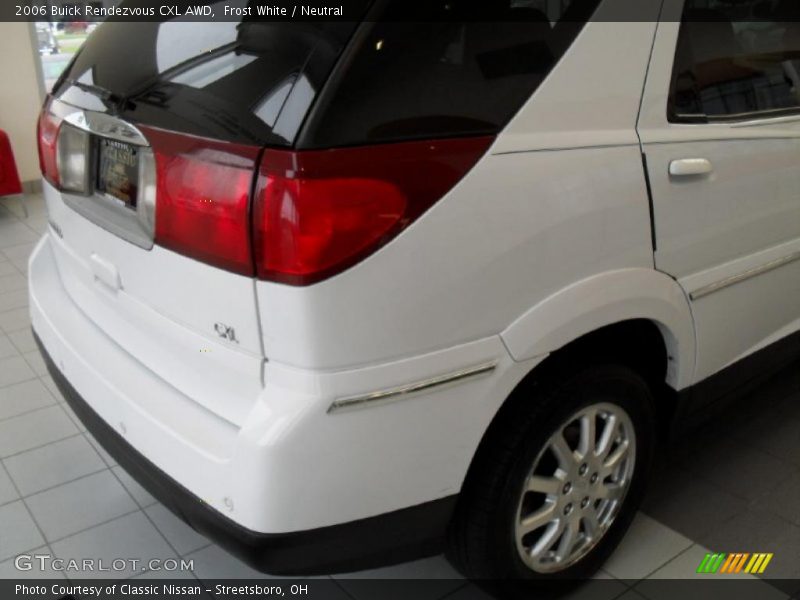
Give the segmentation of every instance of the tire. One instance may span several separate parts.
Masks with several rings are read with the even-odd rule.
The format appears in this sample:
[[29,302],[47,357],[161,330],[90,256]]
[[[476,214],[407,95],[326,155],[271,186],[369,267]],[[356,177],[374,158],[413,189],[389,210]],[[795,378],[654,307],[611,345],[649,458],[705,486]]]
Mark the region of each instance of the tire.
[[[637,373],[627,367],[607,365],[585,368],[573,373],[522,384],[513,394],[491,426],[477,454],[464,485],[448,535],[448,558],[458,570],[501,598],[530,597],[530,592],[563,592],[593,575],[613,552],[625,534],[641,502],[655,447],[654,400],[648,385]],[[561,430],[566,449],[554,435]],[[539,522],[547,524],[526,533],[528,528]],[[590,438],[590,423],[594,423],[595,436]],[[575,533],[571,544],[566,532]]]

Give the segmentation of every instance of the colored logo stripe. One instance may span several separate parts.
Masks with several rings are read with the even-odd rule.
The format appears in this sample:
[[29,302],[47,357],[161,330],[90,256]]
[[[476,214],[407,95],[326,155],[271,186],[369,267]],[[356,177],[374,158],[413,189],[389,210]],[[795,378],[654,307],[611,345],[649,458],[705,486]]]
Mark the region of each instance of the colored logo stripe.
[[762,553],[758,554],[754,554],[752,558],[745,569],[745,573],[760,574],[764,572],[767,566],[773,557],[773,553]]
[[736,573],[740,572],[745,562],[750,555],[747,553],[736,553],[734,554],[730,554],[720,570],[720,573]]
[[733,553],[729,554],[723,553],[707,553],[695,572],[705,574],[721,574],[725,573],[732,574],[744,573],[749,574],[762,574],[773,557],[773,553]]
[[698,568],[697,573],[716,573],[721,565],[723,560],[727,555],[723,553],[707,554]]

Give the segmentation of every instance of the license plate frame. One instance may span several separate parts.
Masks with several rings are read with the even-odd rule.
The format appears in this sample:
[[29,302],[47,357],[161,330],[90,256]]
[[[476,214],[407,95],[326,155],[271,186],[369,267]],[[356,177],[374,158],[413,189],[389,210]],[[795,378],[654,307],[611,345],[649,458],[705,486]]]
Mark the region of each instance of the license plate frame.
[[139,148],[135,145],[108,138],[97,137],[95,145],[96,166],[95,189],[97,193],[134,212],[137,210],[140,165]]

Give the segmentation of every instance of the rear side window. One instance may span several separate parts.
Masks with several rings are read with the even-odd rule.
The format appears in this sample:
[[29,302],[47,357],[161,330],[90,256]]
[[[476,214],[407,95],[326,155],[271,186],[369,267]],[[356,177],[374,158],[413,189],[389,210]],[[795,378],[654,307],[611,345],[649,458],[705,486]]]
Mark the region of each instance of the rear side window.
[[780,115],[800,109],[800,1],[792,0],[686,0],[676,53],[670,99],[671,121],[730,119]]
[[[69,103],[89,110],[110,111],[129,121],[226,141],[258,145],[288,146],[292,144],[308,110],[357,26],[346,22],[260,22],[252,20],[217,22],[191,22],[179,18],[162,22],[105,22],[91,35],[54,90],[54,95]],[[226,0],[225,5],[245,5],[253,0]],[[362,14],[371,0],[364,0]]]
[[320,148],[432,138],[495,134],[505,125],[542,82],[567,50],[598,5],[600,0],[494,0],[483,2],[464,0],[390,0],[377,3],[345,54],[312,113],[299,141],[301,148]]

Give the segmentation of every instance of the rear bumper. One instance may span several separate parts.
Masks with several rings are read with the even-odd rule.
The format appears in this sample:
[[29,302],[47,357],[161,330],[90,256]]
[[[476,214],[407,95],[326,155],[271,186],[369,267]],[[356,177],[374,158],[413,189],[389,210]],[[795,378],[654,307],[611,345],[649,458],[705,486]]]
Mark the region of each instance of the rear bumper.
[[267,534],[249,530],[221,514],[167,475],[141,454],[110,426],[86,403],[58,369],[35,333],[34,334],[50,374],[69,405],[100,444],[131,476],[174,513],[197,530],[258,570],[279,575],[301,575],[339,572],[378,566],[434,554],[441,550],[446,527],[454,507],[456,495],[417,506],[358,521],[306,531],[276,534]]
[[[122,290],[111,295],[90,278],[74,273],[81,265],[63,266],[68,249],[47,235],[33,252],[29,266],[30,309],[33,328],[55,378],[86,425],[138,479],[177,514],[260,570],[281,574],[341,571],[396,561],[435,551],[479,441],[502,401],[532,365],[513,362],[497,336],[432,353],[382,364],[332,372],[304,370],[270,361],[264,365],[263,384],[253,396],[235,397],[235,385],[219,396],[251,406],[239,425],[226,420],[163,379],[127,349],[137,340],[146,349],[159,346],[166,333],[157,321],[133,321],[119,303],[136,301]],[[328,411],[334,401],[430,378],[487,362],[498,363],[493,373],[415,394],[389,404],[333,414]],[[194,377],[210,368],[205,353],[176,351],[165,357],[167,367]],[[197,333],[172,323],[173,333],[194,341]],[[216,372],[221,382],[236,379],[236,371]],[[95,313],[102,312],[104,327],[98,324]]]

